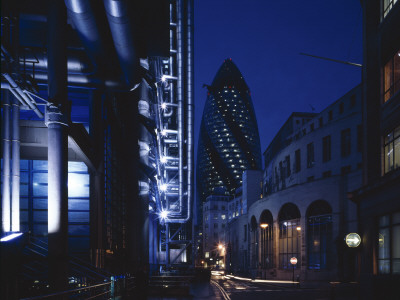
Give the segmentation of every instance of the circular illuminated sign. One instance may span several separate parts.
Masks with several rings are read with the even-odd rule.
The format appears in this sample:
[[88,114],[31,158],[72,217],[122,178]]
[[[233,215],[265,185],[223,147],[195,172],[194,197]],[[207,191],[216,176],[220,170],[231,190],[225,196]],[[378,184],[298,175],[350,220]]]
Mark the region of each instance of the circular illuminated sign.
[[356,233],[350,233],[346,235],[345,240],[348,247],[353,247],[351,248],[358,247],[360,245],[361,241],[361,237]]
[[297,258],[296,257],[292,257],[290,260],[290,263],[293,265],[297,264]]

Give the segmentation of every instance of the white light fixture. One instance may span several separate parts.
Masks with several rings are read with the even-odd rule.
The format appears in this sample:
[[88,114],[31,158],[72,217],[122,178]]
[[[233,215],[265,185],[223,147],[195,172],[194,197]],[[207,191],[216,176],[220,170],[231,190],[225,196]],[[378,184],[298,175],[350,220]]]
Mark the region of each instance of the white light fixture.
[[162,136],[166,136],[167,134],[168,133],[164,130],[162,130],[161,133]]
[[167,105],[164,101],[161,105],[161,107],[164,111],[167,107]]
[[161,184],[160,187],[161,192],[162,191],[166,191],[168,186],[166,185],[168,184]]
[[167,158],[164,156],[163,156],[160,158],[160,162],[164,164],[165,163],[167,162]]
[[22,235],[24,233],[20,233],[20,232],[18,233],[14,233],[6,236],[0,239],[0,242],[4,242],[9,241]]
[[167,78],[164,74],[161,78],[161,81],[164,82],[165,82]]
[[161,210],[160,216],[162,219],[166,219],[168,216],[168,211],[164,210],[162,212]]

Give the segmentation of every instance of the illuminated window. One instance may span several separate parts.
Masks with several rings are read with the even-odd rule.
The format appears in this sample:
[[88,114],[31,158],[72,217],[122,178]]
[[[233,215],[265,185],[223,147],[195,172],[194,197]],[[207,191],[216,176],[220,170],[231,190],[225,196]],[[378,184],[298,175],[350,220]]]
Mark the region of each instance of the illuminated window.
[[400,51],[398,51],[385,65],[383,69],[383,101],[386,102],[394,96],[400,89]]
[[298,263],[293,268],[299,268],[301,264],[300,261],[301,260],[300,253],[300,230],[296,229],[300,227],[300,213],[296,205],[290,203],[286,203],[282,208],[279,214],[279,267],[282,269],[292,269],[293,267],[290,262],[291,257],[295,257],[298,259]]
[[384,147],[384,172],[386,173],[400,167],[400,126],[396,128],[396,129],[385,136]]
[[381,20],[383,20],[387,15],[393,7],[396,4],[397,0],[381,0]]
[[400,274],[400,212],[397,212],[390,215],[382,216],[379,220],[378,249],[378,272],[381,274]]
[[307,239],[308,269],[327,269],[330,261],[330,252],[333,247],[332,232],[332,210],[329,204],[321,199],[312,203],[307,210]]

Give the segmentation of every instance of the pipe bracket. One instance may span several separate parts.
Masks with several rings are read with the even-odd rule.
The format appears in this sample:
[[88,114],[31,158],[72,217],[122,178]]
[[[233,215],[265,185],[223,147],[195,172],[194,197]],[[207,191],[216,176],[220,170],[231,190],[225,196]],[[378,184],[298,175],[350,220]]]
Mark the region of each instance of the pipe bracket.
[[50,105],[46,105],[45,118],[45,124],[47,127],[51,124],[57,123],[66,126],[68,126],[69,122],[68,118],[68,114],[63,113],[61,107],[57,106],[53,104],[48,104]]

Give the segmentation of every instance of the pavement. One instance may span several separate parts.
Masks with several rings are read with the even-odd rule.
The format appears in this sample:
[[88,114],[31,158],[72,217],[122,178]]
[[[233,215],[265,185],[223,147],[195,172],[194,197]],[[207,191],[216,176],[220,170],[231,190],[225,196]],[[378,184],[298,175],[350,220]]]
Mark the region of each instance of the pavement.
[[279,281],[253,280],[249,278],[240,277],[212,276],[212,280],[208,282],[194,283],[190,285],[189,295],[183,296],[150,296],[146,298],[149,300],[241,300],[256,300],[260,299],[277,300],[313,300],[356,300],[358,292],[358,283],[349,283],[309,282],[302,282],[299,284],[294,284],[289,281]]

